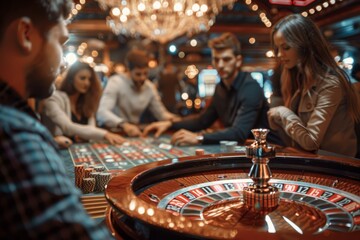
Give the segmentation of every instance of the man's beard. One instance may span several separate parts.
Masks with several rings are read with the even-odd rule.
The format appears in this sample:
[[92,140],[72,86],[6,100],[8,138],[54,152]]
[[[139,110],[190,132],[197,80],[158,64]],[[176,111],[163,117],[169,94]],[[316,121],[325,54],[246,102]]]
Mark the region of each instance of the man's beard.
[[144,84],[144,82],[138,83],[139,82],[134,82],[134,85],[137,91],[140,91],[142,87]]
[[49,72],[49,74],[41,74],[38,70],[34,70],[27,76],[26,83],[26,90],[28,94],[28,97],[38,99],[42,99],[50,97],[54,92],[56,89],[54,82],[55,78],[52,73],[53,72]]
[[235,74],[236,70],[232,70],[231,72],[225,72],[225,75],[224,73],[222,78],[221,76],[222,79],[226,81],[232,79],[233,79],[233,78]]

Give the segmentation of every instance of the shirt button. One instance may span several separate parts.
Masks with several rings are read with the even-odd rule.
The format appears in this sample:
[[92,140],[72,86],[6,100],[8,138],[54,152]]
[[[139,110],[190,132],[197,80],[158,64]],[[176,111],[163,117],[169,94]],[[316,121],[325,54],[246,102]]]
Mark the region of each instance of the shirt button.
[[309,109],[313,106],[312,105],[311,103],[307,103],[306,108]]

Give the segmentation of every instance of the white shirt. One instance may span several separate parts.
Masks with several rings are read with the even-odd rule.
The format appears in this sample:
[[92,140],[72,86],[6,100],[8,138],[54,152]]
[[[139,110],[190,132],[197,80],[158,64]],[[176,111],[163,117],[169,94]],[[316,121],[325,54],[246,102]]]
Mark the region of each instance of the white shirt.
[[147,79],[139,90],[136,88],[131,79],[124,75],[115,75],[110,77],[102,95],[97,115],[97,119],[101,125],[104,125],[108,127],[117,127],[119,123],[126,122],[137,124],[140,122],[140,118],[143,112],[148,108],[157,120],[166,120],[175,116],[167,111],[162,102],[155,85],[151,81]]

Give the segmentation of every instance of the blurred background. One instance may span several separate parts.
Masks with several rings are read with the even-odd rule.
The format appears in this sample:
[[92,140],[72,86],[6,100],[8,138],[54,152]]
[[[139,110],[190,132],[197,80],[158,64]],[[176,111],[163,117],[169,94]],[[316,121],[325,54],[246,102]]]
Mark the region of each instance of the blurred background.
[[213,93],[215,84],[219,81],[216,70],[211,66],[211,54],[207,44],[208,40],[225,32],[235,33],[242,45],[243,65],[241,70],[250,72],[264,90],[265,96],[270,99],[272,91],[270,79],[276,62],[270,46],[270,37],[271,27],[281,18],[292,13],[298,13],[315,21],[329,42],[335,59],[349,74],[354,65],[360,61],[360,0],[354,0],[169,0],[74,0],[74,6],[69,22],[70,40],[65,44],[64,52],[66,61],[69,65],[78,59],[91,63],[99,75],[104,85],[109,77],[113,74],[126,71],[124,64],[124,57],[130,48],[139,48],[147,50],[152,58],[149,64],[151,70],[149,78],[156,83],[166,106],[169,110],[184,116],[201,111]]

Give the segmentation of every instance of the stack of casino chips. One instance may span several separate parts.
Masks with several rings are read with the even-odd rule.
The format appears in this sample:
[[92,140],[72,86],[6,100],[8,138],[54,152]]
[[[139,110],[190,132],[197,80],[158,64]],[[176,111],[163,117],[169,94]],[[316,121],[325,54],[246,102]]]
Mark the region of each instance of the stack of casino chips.
[[105,167],[103,166],[94,166],[94,170],[97,172],[101,172],[105,171]]
[[100,192],[104,191],[106,184],[109,182],[111,175],[110,173],[102,172],[101,172],[96,175],[95,176],[95,187],[94,191],[96,192]]
[[93,178],[83,178],[83,183],[82,188],[81,188],[83,193],[85,194],[93,192],[95,187],[95,181],[97,181]]
[[90,193],[94,191],[95,183],[95,179],[90,176],[90,173],[94,171],[94,168],[92,167],[87,167],[85,170],[84,178],[83,179],[81,188],[83,193],[86,194],[86,193]]
[[74,167],[75,179],[75,186],[81,189],[82,185],[82,181],[84,177],[85,173],[85,166],[83,165],[77,165]]
[[90,177],[90,173],[94,171],[94,168],[93,167],[89,167],[85,169],[85,170],[84,178],[89,178]]
[[106,185],[110,179],[111,178],[111,174],[106,172],[104,172],[105,168],[104,166],[91,166],[87,167],[86,165],[76,165],[74,169],[75,175],[75,184],[78,188],[82,190],[83,193],[100,192],[104,191]]

